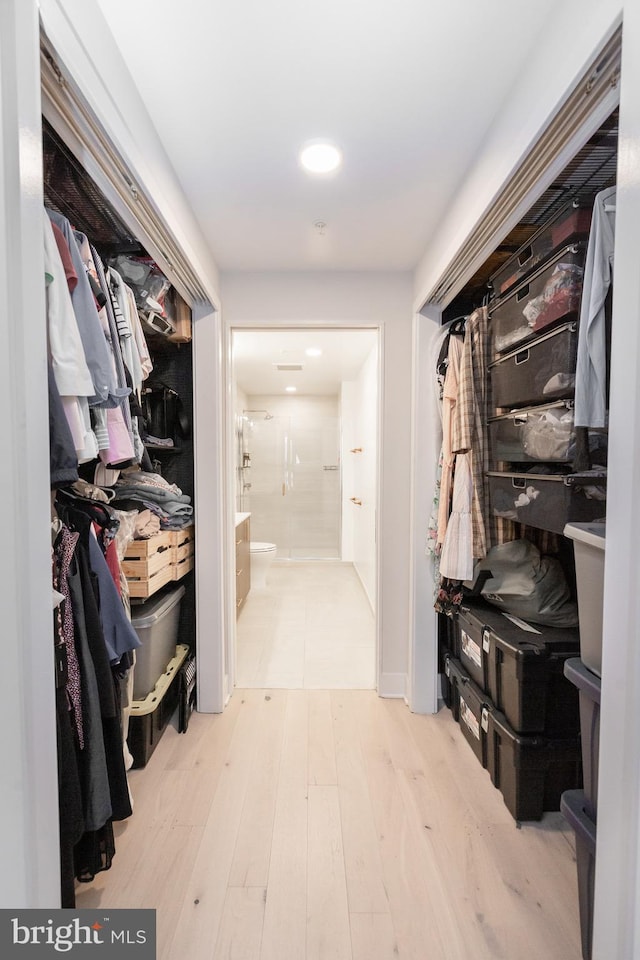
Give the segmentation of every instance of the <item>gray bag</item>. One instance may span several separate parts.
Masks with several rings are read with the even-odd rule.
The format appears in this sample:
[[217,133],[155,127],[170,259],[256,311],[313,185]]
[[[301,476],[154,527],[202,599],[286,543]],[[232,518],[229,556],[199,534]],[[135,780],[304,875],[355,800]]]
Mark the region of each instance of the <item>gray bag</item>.
[[526,621],[556,627],[574,627],[578,625],[577,604],[571,600],[569,588],[562,567],[557,559],[541,555],[537,547],[523,538],[492,547],[484,559],[479,562],[475,570],[476,578],[485,570],[489,575],[482,587],[482,596],[488,602],[502,610]]

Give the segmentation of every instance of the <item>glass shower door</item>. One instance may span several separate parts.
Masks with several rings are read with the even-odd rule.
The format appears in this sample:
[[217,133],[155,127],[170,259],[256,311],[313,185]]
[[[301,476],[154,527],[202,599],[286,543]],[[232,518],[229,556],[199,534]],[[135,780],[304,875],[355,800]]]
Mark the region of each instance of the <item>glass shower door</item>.
[[252,421],[250,432],[251,464],[250,492],[251,540],[276,543],[279,558],[338,558],[340,554],[340,508],[341,502],[339,456],[340,421],[338,417],[274,416],[267,420]]
[[291,417],[289,421],[289,438],[287,446],[287,473],[286,494],[289,525],[290,557],[295,558],[340,558],[340,521],[341,491],[339,457],[339,419],[335,417]]

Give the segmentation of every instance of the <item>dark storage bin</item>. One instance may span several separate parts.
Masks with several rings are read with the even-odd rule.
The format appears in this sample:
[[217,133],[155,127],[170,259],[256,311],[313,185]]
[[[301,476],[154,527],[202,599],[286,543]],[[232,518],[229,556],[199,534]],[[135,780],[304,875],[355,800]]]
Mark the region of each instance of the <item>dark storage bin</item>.
[[197,673],[195,656],[192,656],[183,664],[179,671],[179,733],[186,733],[191,715],[195,708],[197,694],[196,681]]
[[566,205],[554,218],[545,224],[524,244],[491,276],[490,281],[495,299],[500,298],[533,271],[559,248],[583,239],[587,239],[591,223],[593,200],[582,202],[575,200]]
[[586,244],[582,243],[563,248],[533,274],[520,283],[504,298],[498,301],[490,310],[490,325],[495,353],[503,353],[532,338],[563,320],[572,320],[578,318],[582,292]]
[[579,474],[542,474],[492,471],[488,473],[491,508],[493,515],[538,528],[562,534],[567,523],[573,521],[593,521],[604,516],[606,507],[604,500],[586,496],[585,489],[596,487],[603,489],[606,483],[606,475],[598,472]]
[[576,861],[578,884],[579,912],[581,933],[581,943],[583,960],[591,960],[592,952],[594,901],[597,832],[595,824],[586,812],[584,792],[580,790],[568,790],[561,796],[561,811],[575,833]]
[[487,748],[486,743],[486,715],[488,698],[477,685],[473,682],[459,662],[450,657],[449,662],[449,677],[454,683],[454,697],[455,709],[452,711],[459,724],[461,730],[482,766],[486,767]]
[[188,653],[188,647],[180,644],[176,650],[176,655],[168,665],[166,671],[160,678],[153,691],[143,700],[133,701],[130,715],[127,741],[129,749],[134,759],[133,768],[143,767],[147,764],[172,716],[179,706],[180,698],[180,669]]
[[442,677],[442,690],[444,703],[448,706],[452,713],[454,720],[458,721],[459,713],[458,688],[465,678],[465,674],[461,670],[459,662],[451,654],[447,653],[444,658],[444,667]]
[[559,810],[562,792],[581,786],[580,737],[557,739],[541,735],[531,736],[516,733],[503,715],[495,709],[487,709],[487,765],[493,783],[501,792],[506,805],[515,820],[540,820],[545,811]]
[[575,629],[565,629],[536,625],[533,629],[527,624],[520,626],[491,605],[476,604],[461,608],[458,618],[461,637],[461,652],[460,661],[517,733],[541,733],[562,737],[578,735],[580,720],[577,691],[565,675],[565,663],[579,652],[579,632]]
[[585,807],[587,815],[595,822],[597,818],[597,800],[598,778],[600,713],[601,679],[587,668],[579,657],[565,661],[564,671],[566,677],[579,691],[579,701]]
[[458,633],[454,617],[438,613],[438,641],[443,658],[445,653],[450,653],[454,658],[459,658],[459,646]]
[[485,620],[484,613],[487,608],[483,606],[474,607],[462,606],[458,612],[457,623],[459,658],[461,665],[484,692],[489,692],[489,671],[488,667],[489,655],[489,631],[485,629]]
[[577,349],[577,325],[573,322],[564,324],[517,350],[511,351],[489,365],[493,405],[497,408],[522,407],[551,400],[572,398],[574,392]]
[[523,462],[530,461],[567,462],[573,459],[575,438],[573,407],[573,400],[564,400],[548,404],[516,410],[488,420],[488,428],[491,459],[497,461],[512,461]]

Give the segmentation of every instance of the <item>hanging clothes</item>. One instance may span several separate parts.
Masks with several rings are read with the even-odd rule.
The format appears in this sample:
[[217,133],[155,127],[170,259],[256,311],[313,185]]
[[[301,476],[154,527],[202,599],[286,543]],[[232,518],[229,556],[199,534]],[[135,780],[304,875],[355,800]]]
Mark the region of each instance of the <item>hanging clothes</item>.
[[[469,454],[469,467],[472,480],[471,503],[472,541],[470,545],[472,558],[479,559],[486,555],[490,539],[485,523],[489,501],[486,473],[489,468],[489,454],[486,430],[487,404],[486,392],[488,343],[488,311],[486,307],[480,307],[467,318],[460,368],[458,396],[453,414],[452,437],[452,449],[454,453]],[[466,477],[467,466],[463,466],[463,470]]]
[[452,489],[454,461],[453,442],[454,417],[458,396],[458,392],[463,343],[459,337],[451,336],[449,342],[449,348],[447,358],[447,369],[443,389],[442,411],[443,433],[442,460],[442,471],[438,512],[437,541],[440,546],[444,541],[451,506],[450,502]]
[[574,410],[574,422],[576,427],[602,428],[606,426],[607,396],[607,341],[605,311],[605,300],[613,279],[616,188],[612,187],[598,193],[595,199],[586,257],[578,336]]
[[108,347],[98,315],[96,304],[74,232],[68,218],[48,208],[46,212],[51,222],[59,228],[67,243],[78,283],[70,294],[82,342],[86,362],[91,374],[93,386],[93,395],[90,399],[90,405],[107,401],[113,395],[116,388],[115,376],[111,364]]
[[453,486],[452,507],[440,556],[440,573],[442,577],[458,581],[471,580],[473,576],[473,527],[472,518],[473,482],[470,453],[458,453],[455,459],[455,469]]

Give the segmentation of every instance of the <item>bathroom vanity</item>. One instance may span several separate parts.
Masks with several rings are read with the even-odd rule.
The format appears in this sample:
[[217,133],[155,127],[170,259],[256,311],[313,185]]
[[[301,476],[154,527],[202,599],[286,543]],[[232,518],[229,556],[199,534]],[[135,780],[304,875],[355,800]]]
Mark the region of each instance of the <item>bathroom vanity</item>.
[[251,586],[250,561],[250,513],[236,513],[235,526],[236,574],[236,617],[238,617],[244,605]]

